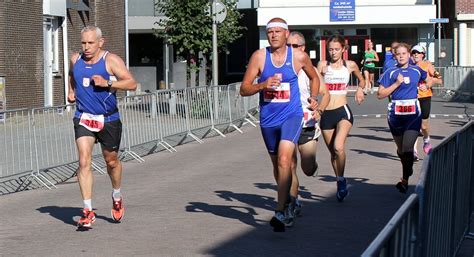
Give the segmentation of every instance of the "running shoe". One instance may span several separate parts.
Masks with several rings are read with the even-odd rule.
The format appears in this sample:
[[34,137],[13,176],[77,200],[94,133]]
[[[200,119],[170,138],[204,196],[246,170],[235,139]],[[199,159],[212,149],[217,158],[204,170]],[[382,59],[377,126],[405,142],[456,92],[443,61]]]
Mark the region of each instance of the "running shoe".
[[83,214],[81,218],[79,220],[77,224],[78,228],[91,228],[93,222],[95,222],[96,218],[95,213],[87,208],[84,208],[82,212],[83,212]]
[[119,222],[121,221],[124,215],[125,209],[123,206],[123,199],[121,196],[120,200],[115,200],[113,197],[113,207],[111,211],[111,215],[114,220],[114,221]]
[[290,227],[294,225],[295,219],[295,211],[294,204],[289,204],[285,206],[284,213],[284,218],[285,218],[283,222],[286,227]]
[[294,216],[296,217],[300,217],[302,215],[301,212],[302,208],[302,204],[297,198],[294,205]]
[[396,185],[397,190],[398,189],[400,193],[406,194],[406,193],[408,190],[408,181],[401,179],[400,182],[399,181]]
[[275,213],[271,220],[270,219],[270,224],[273,228],[273,231],[276,232],[285,232],[285,225],[284,220],[285,222],[285,216],[283,212],[281,211],[275,211]]
[[423,149],[424,153],[428,155],[430,152],[432,148],[432,144],[429,142],[424,142],[423,147]]
[[347,182],[345,178],[343,179],[345,180],[337,181],[337,191],[336,196],[338,201],[341,202],[345,199],[344,198],[348,195],[347,184]]

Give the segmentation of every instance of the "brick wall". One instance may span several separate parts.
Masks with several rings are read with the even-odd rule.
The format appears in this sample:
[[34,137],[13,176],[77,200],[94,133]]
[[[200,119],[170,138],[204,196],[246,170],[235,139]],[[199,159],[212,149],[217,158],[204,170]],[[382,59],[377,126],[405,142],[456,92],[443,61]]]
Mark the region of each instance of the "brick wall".
[[44,101],[43,88],[43,31],[42,2],[34,1],[2,1],[0,15],[0,75],[6,76],[6,84],[5,88],[6,92],[7,109],[24,108],[34,106],[42,106]]
[[[6,76],[6,91],[7,109],[43,107],[44,103],[44,79],[43,26],[42,1],[0,1],[0,76]],[[99,26],[103,31],[106,42],[104,48],[124,58],[125,54],[125,30],[124,1],[91,0],[89,3],[90,11],[67,10],[68,44],[68,56],[81,50],[80,31],[86,25],[92,24]],[[64,104],[65,92],[64,75],[62,29],[59,29],[59,62],[60,72],[53,77],[53,105],[59,105]]]
[[457,0],[455,1],[456,3],[456,13],[473,14],[474,14],[474,4],[472,0]]

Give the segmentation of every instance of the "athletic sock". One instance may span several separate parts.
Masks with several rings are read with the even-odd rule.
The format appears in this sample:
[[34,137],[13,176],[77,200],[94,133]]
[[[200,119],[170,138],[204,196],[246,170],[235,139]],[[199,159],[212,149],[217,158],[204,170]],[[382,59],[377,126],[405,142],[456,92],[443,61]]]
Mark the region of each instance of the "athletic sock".
[[113,188],[113,191],[112,196],[114,199],[115,200],[120,200],[121,198],[121,190],[120,188],[118,189]]
[[344,181],[345,178],[342,176],[336,176],[337,181]]
[[424,143],[429,143],[430,139],[429,135],[428,137],[424,138],[423,139]]
[[83,200],[84,206],[84,208],[86,208],[90,210],[92,210],[92,200],[90,199],[86,199],[88,200]]

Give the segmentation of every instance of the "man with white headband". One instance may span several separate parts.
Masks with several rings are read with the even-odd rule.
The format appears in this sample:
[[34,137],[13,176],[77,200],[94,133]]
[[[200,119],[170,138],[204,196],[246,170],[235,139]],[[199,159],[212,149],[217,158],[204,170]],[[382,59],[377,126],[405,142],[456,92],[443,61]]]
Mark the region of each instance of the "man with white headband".
[[[299,49],[293,49],[287,46],[287,40],[289,36],[288,26],[285,20],[278,18],[273,18],[266,25],[267,39],[271,46],[255,51],[250,60],[240,88],[240,95],[248,96],[260,93],[260,124],[262,135],[273,165],[274,176],[277,184],[278,198],[278,204],[270,224],[275,232],[285,232],[285,226],[293,226],[294,214],[290,204],[289,192],[292,181],[291,163],[294,150],[300,134],[303,121],[303,113],[300,100],[300,94],[298,84],[298,74],[301,69],[306,73],[310,81],[310,96],[308,100],[317,120],[324,110],[316,109],[318,106],[316,97],[319,91],[319,80],[308,55]],[[259,76],[257,84],[252,83]]]

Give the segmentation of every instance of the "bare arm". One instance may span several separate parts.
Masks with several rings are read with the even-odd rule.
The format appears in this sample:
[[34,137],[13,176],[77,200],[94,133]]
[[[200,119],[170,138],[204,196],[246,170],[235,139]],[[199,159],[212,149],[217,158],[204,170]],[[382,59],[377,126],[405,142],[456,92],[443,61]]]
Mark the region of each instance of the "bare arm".
[[68,98],[67,96],[68,102],[72,103],[75,102],[75,86],[73,76],[73,68],[76,61],[79,57],[79,53],[76,53],[72,55],[70,59],[69,71],[68,78]]
[[324,79],[320,72],[318,71],[316,67],[315,66],[315,70],[317,75],[319,79],[319,85],[320,83],[319,90],[319,95],[321,95],[321,102],[318,107],[317,109],[322,111],[323,113],[325,109],[326,109],[330,101],[330,96],[329,92],[327,88],[324,84]]
[[431,64],[430,63],[428,70],[429,73],[432,78],[432,84],[436,84],[441,85],[443,82],[442,78],[435,75],[438,74],[439,74],[435,69],[433,65]]
[[107,63],[107,67],[111,72],[118,80],[112,83],[112,88],[116,89],[125,90],[132,90],[132,91],[136,90],[137,84],[135,80],[130,72],[127,68],[123,60],[118,56],[114,54],[109,53],[106,59]]
[[254,52],[251,57],[245,73],[242,82],[240,89],[240,94],[243,96],[248,96],[253,95],[266,88],[267,88],[272,78],[270,78],[266,81],[258,84],[253,84],[255,79],[261,72],[260,70],[262,66],[265,59],[265,51],[261,49]]
[[379,57],[376,51],[374,51],[375,59],[372,61],[379,62]]
[[365,97],[363,91],[363,90],[365,87],[365,81],[356,63],[352,61],[347,61],[347,63],[351,72],[354,73],[357,78],[359,82],[356,92],[355,97],[356,102],[359,104],[360,104],[364,101]]

